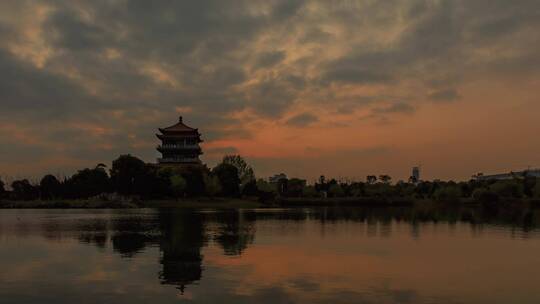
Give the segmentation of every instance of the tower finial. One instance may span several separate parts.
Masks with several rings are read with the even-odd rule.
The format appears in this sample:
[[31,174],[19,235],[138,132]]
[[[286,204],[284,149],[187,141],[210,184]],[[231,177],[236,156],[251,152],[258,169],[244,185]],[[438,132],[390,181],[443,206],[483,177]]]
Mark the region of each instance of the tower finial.
[[183,121],[183,120],[182,116],[179,116],[179,122],[182,123]]

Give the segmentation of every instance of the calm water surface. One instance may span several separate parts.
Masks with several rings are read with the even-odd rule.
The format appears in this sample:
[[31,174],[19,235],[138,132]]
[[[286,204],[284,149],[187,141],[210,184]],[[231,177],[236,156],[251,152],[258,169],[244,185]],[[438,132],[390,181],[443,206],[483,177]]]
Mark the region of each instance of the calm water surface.
[[540,235],[535,225],[536,213],[518,214],[508,221],[498,219],[479,221],[475,214],[421,214],[407,210],[331,209],[277,209],[216,211],[194,210],[0,210],[0,303],[172,303],[183,302],[206,303],[540,303]]

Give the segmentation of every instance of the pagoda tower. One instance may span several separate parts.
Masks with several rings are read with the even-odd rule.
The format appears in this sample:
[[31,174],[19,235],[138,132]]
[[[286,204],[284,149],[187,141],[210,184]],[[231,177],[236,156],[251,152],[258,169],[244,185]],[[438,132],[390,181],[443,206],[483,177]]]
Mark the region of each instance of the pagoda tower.
[[169,127],[163,128],[159,128],[160,133],[155,135],[163,142],[157,146],[157,150],[162,154],[162,158],[158,158],[158,164],[163,165],[194,165],[201,164],[199,157],[202,153],[199,143],[203,141],[200,138],[201,135],[196,128],[192,128],[184,124],[181,115],[179,118],[179,122]]

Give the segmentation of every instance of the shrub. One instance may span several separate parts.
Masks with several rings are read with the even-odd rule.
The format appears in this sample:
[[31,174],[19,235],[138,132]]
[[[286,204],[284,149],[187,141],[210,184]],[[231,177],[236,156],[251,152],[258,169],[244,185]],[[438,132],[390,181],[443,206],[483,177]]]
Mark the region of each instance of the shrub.
[[318,197],[319,195],[319,194],[315,188],[314,186],[305,186],[303,190],[303,195],[306,197]]
[[277,189],[277,185],[273,183],[270,183],[262,179],[258,179],[256,183],[256,185],[259,191],[267,192],[271,192],[275,194],[277,194],[278,190]]
[[537,180],[535,185],[532,191],[533,197],[536,198],[540,198],[540,180]]
[[177,198],[183,196],[185,192],[187,183],[185,179],[180,175],[175,174],[170,177],[170,181],[171,187],[175,197]]
[[344,196],[344,191],[342,187],[338,184],[332,184],[329,188],[329,190],[328,191],[331,197],[340,197]]
[[441,187],[435,191],[434,196],[436,200],[443,201],[457,201],[461,198],[462,194],[461,190],[458,186],[454,185],[449,185],[451,186],[445,186]]
[[256,196],[258,193],[257,182],[254,180],[250,180],[250,181],[246,183],[243,187],[242,192],[243,195],[248,196]]
[[489,190],[485,188],[477,188],[473,193],[472,195],[473,199],[479,202],[484,203],[494,203],[498,202],[499,198],[499,195],[494,192]]
[[490,186],[490,190],[492,191],[501,197],[510,198],[519,198],[523,197],[523,184],[513,180],[508,180],[510,181],[498,181],[496,182]]

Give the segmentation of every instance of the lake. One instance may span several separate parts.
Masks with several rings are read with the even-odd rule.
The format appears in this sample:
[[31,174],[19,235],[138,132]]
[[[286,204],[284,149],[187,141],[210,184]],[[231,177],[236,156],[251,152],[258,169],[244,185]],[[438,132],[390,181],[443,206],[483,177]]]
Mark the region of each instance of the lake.
[[539,217],[536,211],[524,211],[503,216],[474,210],[455,210],[436,212],[426,212],[404,208],[308,208],[302,209],[214,210],[151,209],[115,210],[0,210],[0,303],[11,303],[314,303],[540,303],[540,232],[536,224]]

